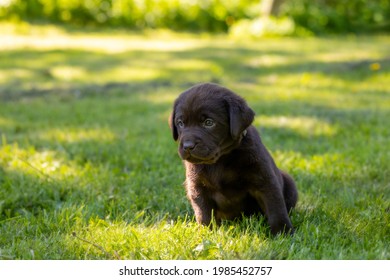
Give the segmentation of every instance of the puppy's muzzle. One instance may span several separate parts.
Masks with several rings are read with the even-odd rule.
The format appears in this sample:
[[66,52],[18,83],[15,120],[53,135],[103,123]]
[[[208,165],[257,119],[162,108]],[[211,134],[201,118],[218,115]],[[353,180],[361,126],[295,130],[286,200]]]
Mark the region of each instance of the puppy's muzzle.
[[180,143],[179,152],[179,154],[183,160],[186,160],[193,163],[206,163],[210,164],[215,162],[216,158],[216,157],[215,153],[211,152],[209,148],[207,147],[202,143],[193,139],[182,139]]

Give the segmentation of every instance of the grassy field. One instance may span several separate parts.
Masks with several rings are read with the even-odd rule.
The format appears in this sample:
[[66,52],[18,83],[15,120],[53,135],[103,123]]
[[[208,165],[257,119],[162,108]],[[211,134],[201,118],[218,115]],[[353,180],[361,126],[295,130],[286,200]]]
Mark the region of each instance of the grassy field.
[[[0,32],[0,259],[390,259],[390,36],[270,39],[258,41],[236,41],[221,35],[197,35],[172,33],[165,31],[147,31],[141,34],[115,30],[69,30],[58,27],[1,24]],[[184,170],[177,153],[167,122],[173,101],[178,94],[193,84],[206,81],[218,82],[244,96],[256,113],[255,123],[279,167],[292,174],[298,185],[300,199],[291,219],[297,230],[293,237],[271,237],[263,218],[250,216],[239,222],[228,222],[212,230],[197,225],[183,188]]]

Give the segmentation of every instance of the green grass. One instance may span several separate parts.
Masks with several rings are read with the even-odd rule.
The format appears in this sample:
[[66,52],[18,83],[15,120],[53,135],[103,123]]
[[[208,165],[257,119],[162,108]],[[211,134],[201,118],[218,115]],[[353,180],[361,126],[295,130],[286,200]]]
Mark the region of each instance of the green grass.
[[[163,31],[148,31],[142,34],[115,30],[68,30],[52,26],[1,25],[0,44],[0,259],[390,259],[390,227],[390,59],[389,54],[390,36],[267,39],[260,41],[235,41],[223,36],[180,34]],[[176,151],[167,122],[173,100],[181,92],[196,82],[216,81],[243,95],[257,114],[255,123],[279,167],[291,173],[297,182],[300,198],[291,219],[297,230],[293,237],[271,237],[263,218],[250,217],[238,222],[228,222],[212,230],[196,225],[183,186],[184,170]]]

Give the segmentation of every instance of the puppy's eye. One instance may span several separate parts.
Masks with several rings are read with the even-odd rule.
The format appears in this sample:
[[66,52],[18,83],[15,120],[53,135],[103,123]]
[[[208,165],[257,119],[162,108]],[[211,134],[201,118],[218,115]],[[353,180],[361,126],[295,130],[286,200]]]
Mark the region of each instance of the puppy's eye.
[[183,128],[184,126],[184,122],[180,119],[176,121],[176,125],[180,128]]
[[215,122],[214,124],[214,120],[210,119],[206,119],[203,124],[204,124],[204,126],[209,128],[213,126],[214,126]]

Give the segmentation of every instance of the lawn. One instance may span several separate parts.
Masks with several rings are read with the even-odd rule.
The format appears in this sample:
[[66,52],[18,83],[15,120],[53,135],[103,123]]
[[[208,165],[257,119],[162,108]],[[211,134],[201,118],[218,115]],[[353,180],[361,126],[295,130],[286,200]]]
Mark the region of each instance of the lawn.
[[[76,30],[53,26],[37,26],[0,24],[0,259],[333,259],[390,259],[390,36],[354,36],[311,38],[293,38],[238,41],[222,35],[172,33],[168,31],[148,31],[137,33],[120,30]],[[300,196],[297,207],[291,215],[296,231],[294,236],[271,237],[263,217],[246,217],[242,221],[228,222],[211,230],[196,224],[183,187],[184,169],[176,150],[167,121],[175,97],[193,84],[206,81],[216,82],[232,89],[245,98],[256,113],[255,124],[279,167],[289,172],[296,180]]]

